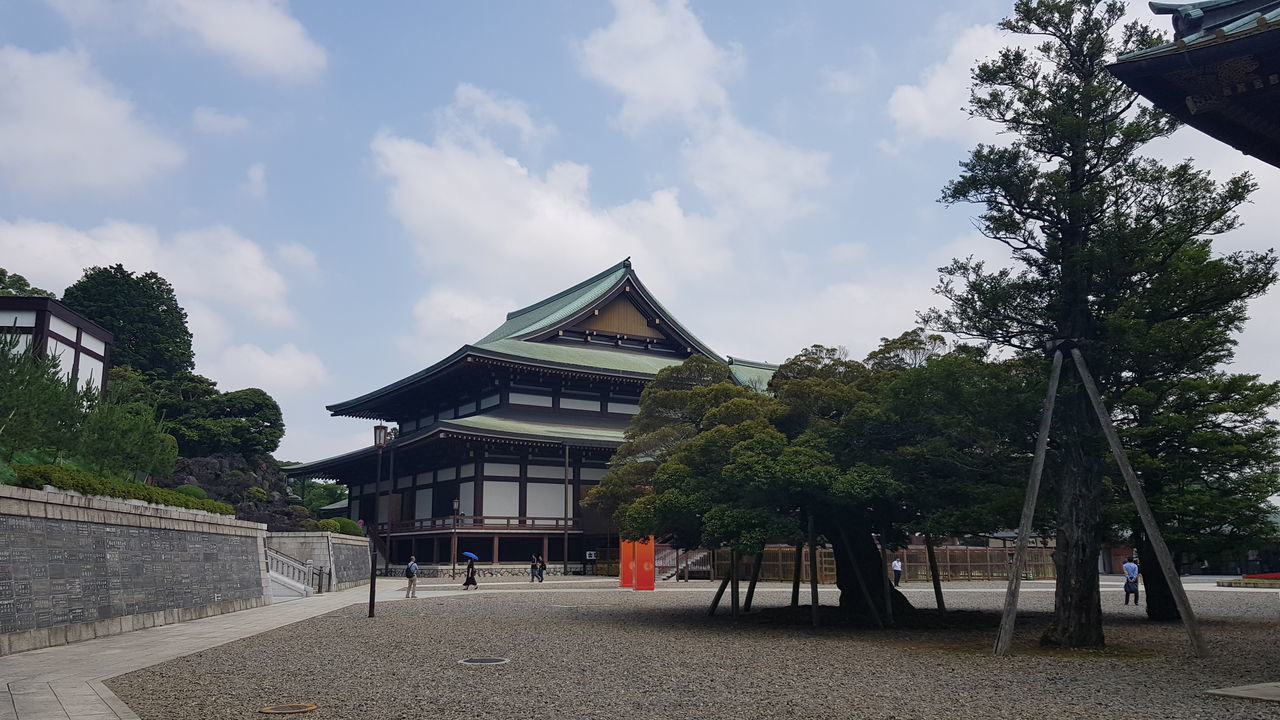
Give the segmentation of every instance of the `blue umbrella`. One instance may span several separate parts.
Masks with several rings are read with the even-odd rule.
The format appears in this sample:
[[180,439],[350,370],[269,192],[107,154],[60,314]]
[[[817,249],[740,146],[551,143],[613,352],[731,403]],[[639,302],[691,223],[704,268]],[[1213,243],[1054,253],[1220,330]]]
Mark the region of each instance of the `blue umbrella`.
[[475,560],[479,559],[477,555],[473,553],[468,551],[469,552],[463,552],[462,555]]

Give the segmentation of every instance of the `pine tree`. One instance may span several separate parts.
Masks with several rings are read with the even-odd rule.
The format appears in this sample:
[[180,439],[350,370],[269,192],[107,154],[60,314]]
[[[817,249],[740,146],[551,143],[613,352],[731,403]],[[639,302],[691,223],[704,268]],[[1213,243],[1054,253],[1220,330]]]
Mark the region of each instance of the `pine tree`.
[[[1108,74],[1106,64],[1117,54],[1159,43],[1159,35],[1137,23],[1120,28],[1126,5],[1118,0],[1018,0],[1002,29],[1042,40],[1033,50],[1010,48],[974,69],[970,113],[1000,125],[1012,141],[1003,145],[979,145],[961,165],[963,174],[944,190],[944,203],[981,203],[980,230],[1010,248],[1017,268],[991,271],[971,258],[945,266],[939,292],[951,305],[924,315],[932,328],[1029,352],[1041,352],[1048,340],[1065,339],[1077,342],[1111,403],[1140,383],[1202,375],[1232,355],[1232,336],[1246,320],[1246,302],[1263,294],[1276,278],[1272,253],[1213,254],[1210,238],[1237,227],[1236,210],[1256,187],[1247,174],[1216,183],[1188,161],[1169,166],[1137,155],[1144,144],[1173,133],[1177,122],[1156,110],[1137,104],[1135,94]],[[1109,460],[1087,397],[1069,362],[1064,372],[1046,478],[1057,495],[1055,618],[1043,642],[1077,648],[1104,644],[1096,560],[1105,530],[1102,519]]]

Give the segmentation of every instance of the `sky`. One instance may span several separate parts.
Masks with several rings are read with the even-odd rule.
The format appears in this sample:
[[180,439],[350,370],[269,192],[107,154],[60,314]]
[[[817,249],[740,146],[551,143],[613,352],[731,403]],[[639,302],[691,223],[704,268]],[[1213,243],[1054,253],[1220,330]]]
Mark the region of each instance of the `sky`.
[[[90,266],[120,263],[134,272],[157,271],[172,283],[194,334],[197,370],[226,390],[260,386],[280,402],[288,428],[277,458],[309,462],[371,443],[369,421],[329,417],[323,406],[363,394],[425,367],[500,325],[506,315],[630,257],[641,279],[680,321],[721,354],[779,363],[810,344],[845,346],[855,358],[915,325],[917,312],[936,305],[937,267],[968,254],[1003,264],[1001,246],[974,231],[976,208],[936,202],[974,143],[998,139],[993,126],[965,115],[969,69],[1015,40],[994,27],[1011,8],[1010,0],[915,1],[909,13],[890,3],[643,0],[456,3],[233,0],[0,0],[0,266],[58,295]],[[1147,152],[1168,161],[1190,156],[1220,179],[1248,170],[1262,185],[1239,230],[1217,241],[1220,251],[1271,248],[1279,214],[1280,171],[1185,128]],[[1255,302],[1233,369],[1275,380],[1280,294]],[[1144,2],[1131,2],[1132,13],[1165,30],[1169,19],[1151,17]]]

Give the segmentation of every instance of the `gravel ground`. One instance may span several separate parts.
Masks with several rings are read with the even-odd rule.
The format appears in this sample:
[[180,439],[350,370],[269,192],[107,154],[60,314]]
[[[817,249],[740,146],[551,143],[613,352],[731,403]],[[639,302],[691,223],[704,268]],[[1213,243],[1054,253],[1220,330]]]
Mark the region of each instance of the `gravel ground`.
[[[267,703],[312,702],[321,708],[306,718],[367,720],[373,718],[853,718],[861,720],[1028,718],[1231,718],[1237,720],[1280,718],[1280,704],[1205,696],[1206,689],[1280,680],[1279,593],[1194,590],[1190,593],[1211,648],[1211,659],[1191,658],[1182,625],[1149,625],[1134,608],[1122,606],[1120,587],[1103,586],[1108,649],[1100,652],[1044,652],[1034,645],[1053,605],[1049,583],[1025,583],[1015,655],[997,659],[989,653],[1002,595],[992,583],[951,583],[946,586],[948,609],[988,611],[955,614],[968,629],[879,631],[845,627],[813,628],[785,625],[789,588],[773,585],[758,593],[755,606],[764,610],[743,623],[704,615],[713,589],[710,583],[664,584],[659,592],[639,593],[549,582],[541,586],[488,584],[482,592],[381,604],[373,621],[356,606],[109,680],[107,684],[145,720],[260,718],[256,710]],[[932,608],[932,595],[925,584],[903,586],[916,607]],[[457,663],[465,657],[510,657],[506,665],[473,668]],[[824,590],[823,603],[834,603],[838,595]]]

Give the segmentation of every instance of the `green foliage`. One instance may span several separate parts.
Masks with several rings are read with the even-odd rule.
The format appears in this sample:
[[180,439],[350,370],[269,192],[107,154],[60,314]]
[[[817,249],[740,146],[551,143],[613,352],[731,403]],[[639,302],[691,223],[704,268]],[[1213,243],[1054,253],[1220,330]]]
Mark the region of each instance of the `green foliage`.
[[16,273],[11,273],[0,267],[0,296],[21,296],[55,298],[54,294],[48,291],[33,287],[29,283],[25,277]]
[[118,264],[107,267],[95,267],[88,269],[80,280],[66,289],[62,299],[64,303],[113,333],[112,355],[114,364],[128,366],[138,371],[166,376],[190,372],[194,365],[191,334],[187,326],[187,315],[178,303],[172,286],[154,271],[138,275]]
[[266,502],[270,496],[265,489],[258,487],[250,487],[245,493],[245,500],[251,502]]
[[33,453],[52,460],[71,448],[84,412],[86,396],[78,391],[73,380],[61,376],[57,358],[38,356],[31,345],[17,352],[18,334],[0,333],[0,460],[12,461],[17,453]]
[[337,519],[331,518],[318,521],[317,524],[319,530],[332,533],[342,533],[342,524]]
[[185,494],[140,483],[98,477],[77,468],[59,465],[14,465],[18,485],[33,489],[41,489],[46,485],[87,495],[134,499],[157,504],[201,510],[224,515],[234,514],[234,509],[229,505],[205,499],[198,499]]
[[278,404],[263,390],[251,388],[222,393],[212,380],[195,374],[184,373],[129,386],[130,391],[153,399],[160,417],[164,418],[167,427],[177,440],[180,454],[184,457],[197,457],[232,453],[251,458],[267,455],[277,448],[284,433],[283,417]]
[[138,402],[121,403],[109,389],[105,397],[91,394],[87,401],[88,408],[80,424],[74,446],[74,454],[88,468],[101,474],[116,476],[127,476],[137,473],[163,475],[173,471],[178,455],[176,441],[156,420],[154,407]]
[[[1012,141],[1001,146],[979,145],[962,164],[962,175],[944,189],[943,202],[981,205],[979,231],[1008,247],[1017,267],[991,271],[973,257],[944,266],[938,292],[951,304],[923,315],[928,326],[1037,355],[1052,338],[1078,341],[1123,430],[1137,443],[1144,443],[1144,423],[1160,423],[1148,407],[1126,406],[1125,399],[1158,398],[1184,380],[1214,378],[1218,364],[1229,361],[1250,300],[1262,296],[1276,280],[1276,256],[1271,252],[1214,253],[1211,239],[1238,226],[1236,211],[1257,187],[1247,173],[1218,182],[1186,161],[1169,166],[1137,155],[1146,143],[1170,135],[1178,125],[1170,116],[1136,101],[1135,94],[1105,70],[1116,54],[1153,46],[1163,38],[1136,22],[1119,30],[1126,7],[1120,0],[1018,0],[1002,29],[1043,41],[1033,50],[1009,47],[974,70],[970,113],[998,124]],[[1056,611],[1046,642],[1077,646],[1103,643],[1094,558],[1105,530],[1103,510],[1116,477],[1080,382],[1068,362],[1055,423],[1056,442],[1045,469],[1050,490],[1058,494]],[[1143,478],[1153,505],[1166,505],[1165,524],[1174,519],[1209,528],[1220,525],[1191,494],[1163,503],[1168,465],[1149,465]],[[1233,441],[1219,444],[1219,454],[1268,455],[1274,439],[1228,428]],[[1194,466],[1194,437],[1175,437],[1173,454]],[[1254,393],[1253,402],[1275,402],[1264,393]],[[1247,493],[1250,504],[1259,497],[1260,488]]]
[[339,525],[338,533],[349,535],[356,536],[365,536],[364,529],[355,521],[345,517],[338,518],[333,518]]
[[208,499],[207,493],[200,487],[188,484],[173,488],[173,491],[179,493],[198,499]]
[[299,490],[305,507],[314,512],[328,505],[338,502],[347,498],[347,486],[339,483],[308,481],[301,481]]

